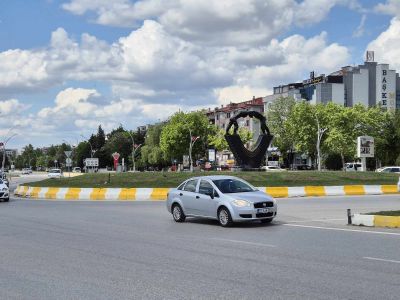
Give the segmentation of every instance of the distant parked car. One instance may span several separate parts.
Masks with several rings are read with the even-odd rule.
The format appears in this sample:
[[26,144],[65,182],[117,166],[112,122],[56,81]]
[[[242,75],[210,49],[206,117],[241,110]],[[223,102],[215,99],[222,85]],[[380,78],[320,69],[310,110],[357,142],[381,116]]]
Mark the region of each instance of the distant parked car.
[[277,172],[284,171],[288,171],[285,169],[283,169],[278,166],[264,166],[260,168],[263,170]]
[[346,163],[345,166],[345,171],[351,172],[356,171],[362,171],[362,164],[360,163]]
[[22,174],[27,175],[31,174],[32,173],[30,169],[29,168],[26,168],[22,169]]
[[63,175],[61,169],[51,169],[48,174],[48,177],[51,178],[61,178]]
[[386,167],[383,167],[376,170],[376,172],[389,173],[400,173],[400,167],[396,166],[390,166]]
[[176,222],[181,222],[185,221],[186,217],[201,217],[218,220],[221,226],[225,227],[229,226],[234,222],[238,222],[259,220],[263,223],[270,223],[276,215],[277,211],[277,205],[275,200],[270,196],[254,187],[245,181],[236,177],[230,176],[203,176],[189,179],[180,184],[178,188],[172,190],[168,193],[167,200],[167,208]]
[[72,171],[74,173],[81,173],[81,168],[79,167],[74,167]]
[[0,181],[0,200],[7,202],[9,201],[9,188],[4,182],[1,178]]

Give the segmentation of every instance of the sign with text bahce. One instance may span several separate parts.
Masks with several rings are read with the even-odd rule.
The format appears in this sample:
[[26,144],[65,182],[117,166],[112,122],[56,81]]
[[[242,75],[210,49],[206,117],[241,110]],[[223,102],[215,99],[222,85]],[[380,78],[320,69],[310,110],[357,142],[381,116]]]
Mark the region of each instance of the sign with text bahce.
[[374,138],[369,136],[359,136],[357,139],[357,157],[362,158],[370,157],[374,157]]

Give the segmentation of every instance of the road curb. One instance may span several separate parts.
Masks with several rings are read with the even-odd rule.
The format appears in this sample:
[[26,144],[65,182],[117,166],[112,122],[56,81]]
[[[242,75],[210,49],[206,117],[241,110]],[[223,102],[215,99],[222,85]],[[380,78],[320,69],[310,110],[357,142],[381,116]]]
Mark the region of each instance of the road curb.
[[[17,196],[29,199],[69,200],[81,200],[100,201],[104,200],[127,201],[162,201],[167,199],[167,195],[171,188],[68,188],[62,187],[58,188],[50,187],[33,187],[19,185],[13,193]],[[344,186],[315,186],[293,187],[257,187],[261,190],[275,198],[305,197],[326,196],[369,195],[398,194],[397,185],[346,185]]]
[[372,215],[358,214],[354,214],[352,217],[352,225],[360,226],[377,227],[398,228],[400,227],[400,217],[398,216],[392,216]]

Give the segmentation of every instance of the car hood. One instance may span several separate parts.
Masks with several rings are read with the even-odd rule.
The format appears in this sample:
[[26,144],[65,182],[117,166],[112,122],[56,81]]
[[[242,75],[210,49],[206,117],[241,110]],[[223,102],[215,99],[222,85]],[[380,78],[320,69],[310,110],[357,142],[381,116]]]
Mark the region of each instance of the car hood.
[[254,191],[254,192],[234,193],[225,194],[234,199],[240,199],[248,201],[252,203],[260,202],[265,201],[272,201],[274,200],[272,197],[261,191]]

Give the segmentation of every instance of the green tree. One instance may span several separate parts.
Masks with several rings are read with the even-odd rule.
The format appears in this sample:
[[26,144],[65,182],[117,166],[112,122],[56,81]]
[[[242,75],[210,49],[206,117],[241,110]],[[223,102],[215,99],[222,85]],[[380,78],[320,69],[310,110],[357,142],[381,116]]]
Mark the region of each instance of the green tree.
[[192,152],[193,157],[199,155],[204,156],[205,150],[207,145],[208,137],[215,133],[214,126],[211,126],[207,117],[201,112],[194,112],[188,113],[178,112],[172,116],[167,124],[162,129],[160,140],[160,147],[164,154],[166,159],[170,160],[172,158],[180,159],[189,152],[190,132],[191,129],[192,136],[200,136],[200,139],[194,145]]
[[160,139],[162,131],[164,124],[160,123],[149,127],[144,143],[146,144],[141,148],[141,161],[144,165],[159,166],[165,166],[168,162],[163,152],[160,147]]
[[345,157],[354,157],[356,153],[356,139],[359,134],[359,130],[357,128],[358,124],[361,122],[362,116],[358,114],[356,110],[351,107],[344,107],[339,105],[335,105],[335,109],[331,113],[329,117],[329,133],[326,139],[326,143],[331,153],[338,153],[340,156],[343,169],[345,165]]
[[291,115],[296,102],[293,97],[281,97],[274,101],[269,108],[266,116],[267,118],[267,123],[272,135],[274,136],[273,145],[277,147],[284,156],[291,150],[293,150],[294,146],[294,137],[296,133],[295,129],[288,121]]

